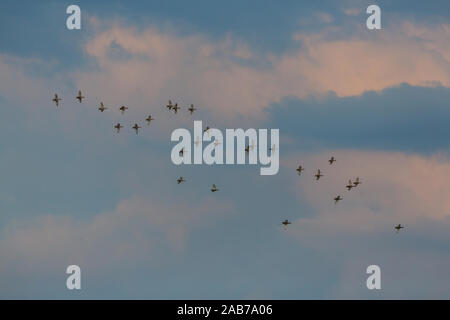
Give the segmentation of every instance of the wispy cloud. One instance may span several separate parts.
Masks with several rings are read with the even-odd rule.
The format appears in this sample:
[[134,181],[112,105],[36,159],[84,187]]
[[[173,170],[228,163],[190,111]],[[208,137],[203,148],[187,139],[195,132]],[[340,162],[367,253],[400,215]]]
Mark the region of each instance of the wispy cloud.
[[[285,164],[292,170],[300,163],[306,168],[306,172],[296,179],[297,196],[314,208],[314,214],[307,218],[300,218],[295,226],[299,236],[307,238],[311,236],[315,239],[336,237],[351,234],[360,235],[370,233],[391,232],[394,224],[402,223],[413,229],[415,224],[425,219],[430,219],[439,223],[450,223],[450,201],[447,195],[446,186],[450,176],[450,162],[447,156],[442,154],[426,157],[395,152],[340,150],[329,150],[318,154],[299,154],[289,159]],[[361,185],[348,192],[345,187],[349,179],[353,181],[358,176],[362,181]],[[325,176],[319,181],[314,181],[313,176],[319,167]],[[325,161],[333,154],[338,161],[331,166]],[[344,198],[339,204],[334,204],[333,198],[339,194]]]
[[[450,86],[450,61],[448,39],[450,28],[447,24],[433,27],[417,26],[403,21],[392,31],[352,34],[335,38],[329,36],[337,27],[332,27],[317,33],[296,33],[293,38],[301,45],[298,49],[282,54],[254,53],[248,44],[231,34],[224,39],[212,40],[205,34],[179,35],[153,27],[141,30],[118,23],[100,29],[87,41],[85,49],[88,59],[85,66],[64,76],[73,81],[75,88],[87,88],[89,95],[93,100],[110,102],[125,101],[140,110],[152,106],[163,106],[169,99],[191,102],[215,113],[234,118],[238,115],[251,115],[257,118],[263,116],[262,110],[273,103],[279,102],[286,97],[304,98],[313,95],[322,95],[332,91],[341,97],[360,95],[366,91],[374,90],[378,91],[403,83],[420,86]],[[51,81],[27,74],[20,65],[11,62],[3,56],[0,62],[2,70],[2,95],[9,97],[26,97],[30,100],[48,93],[63,75],[55,75]],[[96,25],[102,23],[94,19]]]
[[[99,65],[100,71],[79,72],[76,76],[77,84],[95,88],[98,95],[105,95],[112,92],[128,99],[139,97],[153,104],[161,104],[170,97],[185,97],[221,114],[247,114],[258,115],[263,108],[288,96],[302,98],[312,95],[318,95],[332,91],[341,96],[359,95],[368,90],[379,90],[402,83],[425,86],[439,85],[450,86],[450,67],[447,45],[444,40],[448,37],[448,26],[412,28],[410,24],[402,23],[394,32],[344,37],[338,40],[328,38],[326,30],[319,34],[296,34],[294,38],[302,43],[301,49],[278,56],[269,53],[254,55],[247,46],[229,36],[224,42],[211,40],[204,35],[178,36],[152,28],[141,31],[119,25],[94,36],[87,44],[86,51]],[[127,58],[114,57],[113,52],[118,48],[128,54]]]
[[168,204],[149,198],[136,196],[120,202],[115,210],[98,214],[88,219],[76,219],[71,215],[52,214],[26,219],[13,219],[3,228],[0,246],[0,258],[3,262],[0,267],[0,278],[6,279],[8,274],[12,275],[27,274],[32,267],[34,272],[46,274],[57,273],[61,268],[75,262],[80,265],[88,267],[91,274],[101,273],[104,268],[126,268],[141,262],[157,260],[161,262],[165,255],[172,255],[183,252],[191,231],[207,227],[219,218],[233,213],[233,207],[226,202],[214,199],[206,199],[199,203],[176,203]]

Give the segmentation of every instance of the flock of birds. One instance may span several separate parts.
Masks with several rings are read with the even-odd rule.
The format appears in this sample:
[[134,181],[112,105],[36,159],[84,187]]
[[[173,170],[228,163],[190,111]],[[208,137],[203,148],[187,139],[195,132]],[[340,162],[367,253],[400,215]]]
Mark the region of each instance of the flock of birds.
[[[359,177],[357,177],[353,183],[350,178],[346,187],[349,192],[352,188],[355,188],[362,183],[359,179]],[[323,174],[322,174],[320,169],[318,169],[316,174],[315,175],[316,181],[323,177]],[[341,200],[344,198],[340,195],[339,195],[334,198],[335,204],[336,204]],[[300,176],[303,170],[304,172],[304,168],[301,166],[300,166],[295,170],[297,171]],[[336,163],[336,160],[333,155],[328,161],[331,166],[335,161]]]
[[[349,179],[347,184],[345,187],[348,191],[352,190],[354,188],[358,187],[363,182],[358,178],[360,177],[356,177],[356,178],[353,182]],[[323,175],[320,169],[319,168],[314,176],[317,182]],[[344,198],[339,194],[333,199],[335,204],[336,204]],[[400,224],[393,226],[397,233],[402,229],[405,227]],[[292,223],[286,219],[282,223],[284,227],[285,230],[287,230],[287,226]],[[333,155],[328,161],[329,165],[333,165],[333,163],[337,161]],[[300,164],[297,169],[298,175],[301,175],[304,170],[304,169]]]
[[[359,186],[362,183],[357,176],[353,183],[350,178],[346,187],[348,191]],[[170,99],[165,107],[176,114],[181,108],[176,102],[174,105]],[[52,100],[59,108],[59,103],[62,99],[56,93]],[[317,182],[323,175],[319,168],[314,176]],[[80,89],[76,98],[81,104],[84,98]],[[254,148],[254,143],[252,140],[252,144],[246,146],[245,150],[247,154]],[[288,225],[292,223],[287,219],[281,222],[285,230],[287,230]],[[108,108],[104,106],[104,102],[100,102],[99,111],[103,113]],[[117,131],[118,134],[124,126],[118,122],[114,127]],[[196,109],[192,103],[188,108],[188,112],[192,115]],[[397,233],[405,227],[400,224],[393,226]],[[344,199],[339,193],[334,199],[335,204]],[[136,122],[132,127],[137,134],[141,128]],[[155,120],[150,114],[145,120],[149,126],[151,121]],[[129,108],[123,105],[119,109],[122,115]],[[333,165],[336,160],[333,155],[328,161],[329,165]],[[304,169],[300,164],[297,169],[298,175],[301,175]],[[186,181],[183,177],[179,177],[176,182],[180,184]],[[219,191],[215,184],[213,184],[211,190],[212,193]],[[276,146],[272,144],[271,152],[275,152]],[[211,129],[208,126],[202,131],[207,132]],[[180,154],[182,157],[184,153],[184,149],[180,150]],[[198,141],[195,142],[197,145]]]
[[[346,187],[349,192],[352,188],[355,188],[362,183],[359,178],[360,177],[356,177],[355,181],[353,183],[350,178]],[[314,176],[317,182],[320,178],[324,176],[319,168]],[[305,169],[300,164],[296,170],[298,174],[299,175],[303,174],[302,173]],[[339,201],[343,200],[343,198],[340,194],[334,198],[334,202],[336,205]],[[287,230],[287,226],[292,223],[286,219],[286,220],[282,222],[283,225],[285,230]],[[333,163],[337,161],[333,155],[328,161],[329,165],[333,165]]]
[[[180,108],[177,103],[174,104],[169,100],[167,107],[169,110],[173,110],[176,115]],[[62,99],[56,93],[52,100],[57,105],[55,106],[59,107],[59,103]],[[82,94],[81,89],[77,94],[76,98],[81,104],[85,97]],[[98,109],[102,113],[109,108],[105,107],[103,102],[100,102],[100,105]],[[135,131],[137,135],[142,127],[140,127],[136,122],[132,127]],[[117,131],[118,134],[124,126],[118,122],[114,127]],[[118,109],[123,115],[129,108],[123,105]],[[151,121],[155,120],[150,114],[145,120],[149,126]],[[188,109],[191,115],[196,109],[192,103]]]
[[[174,105],[170,99],[166,107],[169,111],[173,111],[176,115],[181,108],[176,102]],[[56,105],[58,108],[62,99],[56,93],[52,100]],[[85,98],[79,89],[78,94],[75,98],[77,99],[79,103],[82,103]],[[103,102],[100,102],[100,106],[98,108],[99,111],[103,113],[104,111],[108,109]],[[122,105],[122,106],[118,108],[122,115],[129,109],[127,106]],[[121,123],[117,123],[114,127],[118,134],[123,127],[124,127]],[[187,109],[191,116],[196,109],[192,103]],[[150,114],[145,120],[149,127],[152,120],[156,120]],[[135,131],[137,135],[141,128],[136,122],[132,127]],[[177,179],[177,183],[180,184],[186,181],[182,176]],[[211,190],[212,193],[219,191],[215,184],[213,184]],[[184,156],[184,148],[180,152],[180,156]],[[209,128],[208,126],[202,131],[209,132]],[[198,140],[194,143],[198,144]]]

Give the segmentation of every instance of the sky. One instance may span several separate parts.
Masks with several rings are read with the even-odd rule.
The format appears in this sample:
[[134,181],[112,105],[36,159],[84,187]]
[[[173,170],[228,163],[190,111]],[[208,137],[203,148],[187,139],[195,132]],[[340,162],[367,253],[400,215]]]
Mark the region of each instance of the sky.
[[[0,299],[450,299],[450,263],[450,146],[448,141],[450,112],[450,3],[446,1],[231,1],[48,1],[22,2],[6,0],[0,6]],[[171,160],[171,132],[179,127],[193,131],[193,120],[221,130],[239,128],[280,129],[279,172],[271,176],[259,175],[259,165],[174,165]],[[73,3],[81,7],[81,30],[66,29],[66,8]],[[81,267],[81,290],[66,289],[66,269],[70,264]],[[382,30],[368,30],[366,8],[372,4],[380,5]],[[368,265],[378,265],[381,270],[381,290],[369,290],[366,285]],[[176,115],[165,108],[169,98],[183,107]],[[348,180],[359,176],[363,184],[350,191],[345,189]],[[58,109],[51,100],[56,92],[63,99]],[[80,89],[86,98],[80,105],[74,97]],[[112,127],[119,121],[125,126],[118,135]],[[137,136],[131,128],[136,121],[143,127]],[[325,174],[318,182],[313,179],[317,168]],[[198,110],[191,116],[186,109],[192,102]],[[130,107],[123,116],[117,110],[122,104]],[[150,114],[156,119],[148,127],[144,119]],[[281,223],[285,218],[292,222],[285,232]],[[344,199],[335,206],[333,198],[340,193]],[[102,101],[108,109],[101,114],[97,109]],[[406,227],[398,233],[392,228],[399,223]],[[295,170],[299,164],[306,170],[299,176]],[[337,160],[331,167],[327,161],[333,155]],[[213,182],[220,191],[210,192]],[[187,180],[177,185],[179,175]]]

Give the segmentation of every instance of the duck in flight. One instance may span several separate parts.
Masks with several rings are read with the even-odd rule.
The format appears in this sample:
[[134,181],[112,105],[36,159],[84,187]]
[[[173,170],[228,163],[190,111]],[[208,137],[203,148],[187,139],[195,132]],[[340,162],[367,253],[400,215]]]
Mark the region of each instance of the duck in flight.
[[179,184],[185,181],[186,181],[183,177],[179,177],[177,180],[178,185]]
[[354,187],[356,186],[352,183],[351,179],[350,181],[349,179],[348,184],[346,187],[348,190],[349,191]]
[[142,127],[138,126],[138,125],[136,122],[135,124],[132,128],[136,131],[136,134],[138,134],[138,130]]
[[188,111],[190,112],[191,116],[196,109],[192,103],[189,108],[188,107]]
[[304,169],[300,164],[296,170],[297,171],[300,176],[301,174],[301,172],[305,170]]
[[333,155],[328,161],[331,166],[336,160]]
[[215,192],[220,190],[219,189],[218,190],[215,184],[213,184],[212,187],[211,192]]
[[322,175],[320,170],[319,168],[315,176],[316,180],[319,180],[323,175],[323,173]]
[[150,116],[152,115],[150,115],[144,120],[146,120],[148,125],[150,125],[151,121],[155,119]]
[[359,179],[359,177],[357,177],[355,181],[353,183],[356,188],[358,185],[362,183]]
[[271,153],[274,153],[277,149],[276,145],[274,144],[273,144],[270,149]]
[[166,106],[170,111],[173,107],[173,105],[171,101],[171,100],[169,100],[167,105]]
[[104,105],[102,101],[100,104],[100,107],[97,109],[101,112],[103,112],[107,109]]
[[286,219],[286,221],[285,219],[282,223],[285,231],[286,230],[287,230],[288,225],[292,223]]
[[82,103],[82,99],[86,98],[83,96],[82,97],[82,93],[80,89],[78,92],[78,96],[75,98],[79,100],[79,103]]
[[253,140],[252,140],[250,145],[247,146],[245,150],[247,154],[248,153],[250,152],[248,151],[253,151],[255,146],[255,144]]
[[57,96],[59,95],[55,94],[54,98],[52,99],[53,103],[54,101],[57,107],[59,106],[59,101],[63,100]]
[[339,203],[337,202],[343,199],[339,194],[338,196],[334,198],[335,204]]
[[397,233],[402,229],[405,227],[400,224],[397,225],[393,227],[396,229],[396,233]]
[[173,109],[175,114],[177,114],[177,112],[180,108],[176,102],[175,105],[171,108]]
[[119,109],[121,112],[121,114],[125,114],[123,113],[129,108],[125,106],[121,106]]
[[209,131],[210,127],[208,125],[203,131],[203,132],[208,134],[209,136]]
[[119,133],[121,128],[123,128],[123,126],[119,123],[117,123],[114,127],[117,131],[117,133]]

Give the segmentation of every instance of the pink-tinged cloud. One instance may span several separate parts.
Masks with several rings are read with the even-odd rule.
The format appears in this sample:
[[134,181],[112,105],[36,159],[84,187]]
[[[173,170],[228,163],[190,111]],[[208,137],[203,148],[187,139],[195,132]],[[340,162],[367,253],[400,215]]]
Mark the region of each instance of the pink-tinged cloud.
[[303,72],[307,74],[308,78],[319,92],[334,91],[340,96],[347,96],[358,95],[365,91],[374,90],[378,91],[402,83],[407,83],[412,85],[427,86],[439,83],[445,86],[450,86],[450,60],[448,54],[448,42],[444,41],[450,36],[449,28],[445,25],[434,28],[436,29],[423,28],[424,31],[419,38],[410,24],[404,24],[396,30],[384,30],[374,34],[365,34],[365,38],[361,37],[341,40],[321,40],[319,36],[297,35],[296,39],[302,40],[306,45],[304,51],[299,53],[295,58],[299,62]]
[[343,11],[346,15],[351,16],[355,16],[359,15],[362,11],[361,8],[352,7],[350,8],[344,9]]
[[[329,150],[314,154],[298,154],[288,158],[282,165],[293,172],[300,163],[305,169],[301,176],[295,176],[293,189],[300,202],[311,208],[308,212],[299,213],[304,217],[293,219],[287,235],[299,241],[299,245],[306,246],[332,257],[339,276],[330,293],[332,297],[341,299],[406,298],[449,298],[448,284],[450,260],[445,246],[450,240],[448,231],[450,227],[450,200],[448,188],[448,182],[450,178],[450,157],[440,154],[429,156],[410,155],[396,152],[338,150]],[[366,268],[373,264],[380,265],[382,272],[382,290],[377,292],[366,290]],[[358,175],[363,182],[355,189],[347,191],[345,187],[349,179],[354,180]],[[318,182],[313,178],[314,173],[319,167],[325,175]],[[407,227],[397,234],[393,228],[396,223],[401,223]],[[341,193],[344,199],[335,205],[332,198]],[[332,154],[338,161],[330,166],[327,161]]]
[[[406,22],[392,28],[373,32],[361,32],[346,36],[332,36],[339,27],[331,25],[323,31],[310,34],[298,33],[293,36],[293,41],[299,44],[299,48],[280,55],[269,52],[256,53],[243,41],[230,34],[223,39],[212,40],[206,34],[178,35],[152,27],[142,30],[115,24],[92,35],[85,45],[87,64],[74,71],[45,78],[27,73],[28,65],[38,64],[42,68],[52,69],[52,65],[26,61],[11,57],[0,56],[0,68],[1,94],[9,99],[34,104],[38,101],[48,102],[48,97],[63,86],[62,91],[67,91],[68,78],[74,82],[74,88],[70,92],[83,89],[89,99],[89,105],[96,106],[102,101],[113,109],[127,103],[133,116],[143,116],[153,110],[162,111],[169,98],[186,108],[191,103],[225,117],[219,118],[235,118],[240,115],[250,116],[256,119],[263,117],[263,109],[271,104],[279,102],[286,97],[304,98],[310,95],[320,96],[333,90],[338,96],[355,96],[369,90],[379,90],[402,83],[421,86],[450,85],[450,45],[447,40],[450,35],[450,25],[440,25],[433,27],[416,26]],[[100,21],[93,19],[98,26]]]
[[[450,61],[448,51],[449,26],[445,25],[434,27],[415,27],[405,22],[392,30],[385,30],[368,34],[364,33],[339,39],[330,39],[326,31],[316,34],[296,34],[293,41],[301,41],[302,46],[298,50],[278,56],[270,53],[256,54],[249,49],[247,45],[229,36],[223,41],[214,41],[203,35],[179,36],[152,28],[142,31],[118,25],[94,35],[86,46],[86,53],[98,63],[99,70],[83,71],[73,75],[78,86],[90,88],[95,95],[123,101],[131,101],[135,104],[163,105],[170,97],[185,104],[192,102],[225,115],[235,114],[258,115],[261,109],[288,96],[303,98],[309,95],[318,95],[331,91],[343,96],[359,95],[368,90],[379,90],[402,83],[427,86],[439,83],[450,87]],[[120,51],[125,57],[114,57],[114,50]]]
[[[89,266],[89,273],[96,273],[112,266],[119,268],[127,268],[141,261],[152,261],[152,263],[164,263],[164,257],[183,252],[190,233],[194,230],[202,229],[213,223],[217,218],[234,212],[231,204],[213,199],[206,199],[199,203],[180,203],[164,204],[154,199],[141,197],[133,197],[120,202],[115,210],[99,214],[87,220],[77,220],[65,215],[48,215],[30,219],[13,220],[3,227],[0,245],[0,272],[1,278],[9,274],[48,274],[73,263],[83,266]],[[29,271],[30,266],[34,269]]]
[[31,104],[36,101],[43,101],[69,79],[73,79],[75,90],[83,89],[91,104],[96,105],[101,101],[114,108],[125,103],[141,115],[155,108],[162,108],[170,98],[185,107],[191,103],[227,117],[242,115],[257,117],[262,116],[262,109],[287,97],[303,98],[312,95],[320,95],[332,91],[341,96],[359,95],[368,90],[379,90],[402,83],[424,86],[441,85],[450,87],[450,60],[449,47],[450,25],[426,27],[403,23],[394,28],[369,33],[364,32],[344,37],[331,37],[330,33],[340,28],[332,25],[323,31],[313,34],[296,33],[292,40],[302,45],[297,49],[278,56],[270,52],[256,53],[244,42],[229,34],[225,39],[213,40],[202,34],[197,34],[181,36],[152,27],[142,30],[115,24],[105,30],[94,33],[85,46],[89,68],[81,67],[79,71],[56,75],[51,78],[43,78],[26,72],[27,66],[35,64],[52,69],[52,65],[4,56],[0,56],[1,84],[0,95]]
[[[417,223],[429,220],[445,224],[450,223],[450,200],[448,188],[450,177],[450,158],[440,154],[428,157],[392,152],[339,150],[331,150],[320,154],[300,155],[289,158],[284,165],[294,171],[296,166],[300,164],[307,169],[295,181],[297,194],[301,201],[305,201],[314,209],[311,216],[300,218],[293,224],[292,232],[314,246],[340,237],[349,238],[359,235],[376,235],[382,232],[393,232],[393,226],[398,223],[404,224],[412,230]],[[357,176],[363,183],[350,191],[345,188],[350,178],[353,182]],[[325,175],[317,182],[313,177],[318,168]],[[332,154],[338,161],[330,166],[327,161]],[[340,194],[344,199],[336,205],[332,199]]]
[[27,69],[34,69],[38,67],[47,69],[51,69],[55,66],[51,63],[47,63],[39,59],[32,59],[20,58],[4,54],[0,56],[0,95],[8,100],[13,102],[21,107],[25,106],[29,108],[36,107],[36,102],[40,102],[45,99],[51,102],[51,98],[54,93],[52,87],[51,83],[55,83],[54,79],[50,79],[30,74]]

